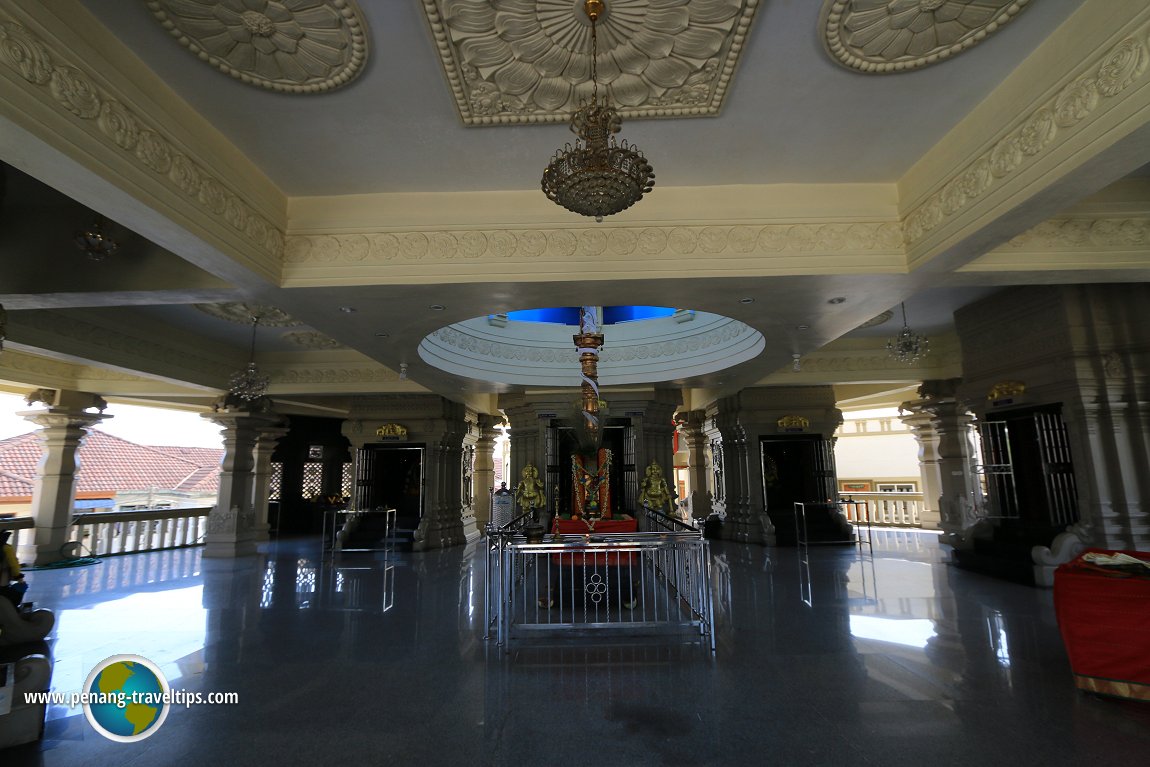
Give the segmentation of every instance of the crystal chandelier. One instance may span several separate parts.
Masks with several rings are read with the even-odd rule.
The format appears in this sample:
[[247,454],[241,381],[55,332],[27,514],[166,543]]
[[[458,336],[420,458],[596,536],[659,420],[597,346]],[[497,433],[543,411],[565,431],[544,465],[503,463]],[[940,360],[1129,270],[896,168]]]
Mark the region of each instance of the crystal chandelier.
[[254,360],[256,332],[260,317],[254,314],[251,319],[252,329],[249,357],[249,362],[245,368],[233,374],[229,381],[229,395],[246,403],[254,402],[266,394],[269,382],[268,377],[261,374]]
[[887,342],[887,349],[891,357],[897,361],[906,364],[913,364],[928,353],[929,341],[927,337],[915,333],[909,328],[906,317],[905,304],[900,304],[903,318],[903,326],[900,332]]
[[97,216],[93,224],[85,231],[78,233],[74,240],[77,247],[90,259],[94,261],[102,261],[109,256],[114,255],[118,250],[119,244],[103,231],[105,221],[102,216]]
[[592,99],[582,105],[571,117],[570,130],[578,136],[574,146],[567,144],[555,153],[542,178],[542,189],[549,199],[572,212],[591,217],[601,222],[604,216],[613,215],[629,208],[653,188],[655,176],[652,167],[640,151],[625,140],[617,145],[613,135],[621,130],[621,117],[605,96],[601,103],[598,97],[596,23],[606,9],[603,0],[584,0],[584,10],[591,22],[591,65]]

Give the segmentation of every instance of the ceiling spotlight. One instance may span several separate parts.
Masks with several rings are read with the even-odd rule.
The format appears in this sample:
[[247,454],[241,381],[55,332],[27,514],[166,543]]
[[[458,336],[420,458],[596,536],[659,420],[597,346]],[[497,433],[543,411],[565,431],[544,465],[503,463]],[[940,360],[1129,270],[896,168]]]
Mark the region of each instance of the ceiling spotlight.
[[378,332],[374,334],[378,338],[388,338],[390,334],[387,332]]
[[744,297],[738,300],[740,304],[750,304],[754,303],[755,299],[751,297]]
[[828,300],[827,303],[833,305],[841,304],[845,302],[847,298],[839,296],[841,297],[835,297]]
[[626,141],[616,143],[614,135],[621,130],[621,118],[616,108],[611,105],[607,94],[600,102],[597,78],[598,42],[596,22],[606,10],[603,0],[584,0],[583,9],[591,23],[591,45],[590,56],[591,100],[581,105],[571,118],[570,129],[578,137],[573,146],[568,143],[556,153],[542,175],[541,188],[549,199],[570,211],[602,221],[604,216],[613,215],[629,208],[653,188],[655,175],[650,164],[637,148]]
[[115,254],[118,250],[119,244],[104,231],[105,220],[103,216],[97,216],[94,222],[88,229],[77,234],[74,241],[78,249],[86,255],[91,261],[102,261],[106,258]]
[[431,304],[428,308],[434,311],[441,311],[445,310],[445,306],[441,304]]
[[805,324],[801,324],[796,326],[796,329],[800,331],[805,331],[809,329],[809,325]]
[[358,310],[354,307],[350,306],[342,306],[338,308],[340,312],[347,314],[355,313]]

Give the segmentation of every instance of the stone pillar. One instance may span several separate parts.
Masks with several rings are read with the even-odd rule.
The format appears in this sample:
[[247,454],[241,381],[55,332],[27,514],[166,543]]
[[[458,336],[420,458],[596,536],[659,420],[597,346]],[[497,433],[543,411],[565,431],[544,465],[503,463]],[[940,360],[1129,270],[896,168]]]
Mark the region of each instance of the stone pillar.
[[706,423],[705,411],[695,410],[686,413],[680,429],[681,438],[685,443],[685,449],[688,455],[688,480],[690,485],[687,505],[690,516],[696,520],[705,520],[712,512],[711,497],[708,489],[711,467],[708,460],[709,442],[704,430]]
[[504,473],[509,488],[514,489],[526,464],[531,463],[539,469],[540,478],[546,481],[546,445],[544,433],[548,421],[539,418],[537,406],[523,397],[507,397],[508,402],[503,408],[510,426],[510,450],[511,454],[510,467],[505,467]]
[[221,466],[219,494],[216,502],[208,517],[204,557],[239,557],[256,553],[256,528],[257,518],[253,498],[255,479],[255,448],[262,431],[279,426],[281,418],[275,413],[222,408],[202,416],[223,427],[224,455]]
[[920,521],[922,529],[940,529],[941,516],[939,511],[942,488],[940,457],[938,453],[939,439],[931,413],[923,410],[921,401],[912,401],[901,404],[900,411],[907,411],[900,418],[911,430],[918,446],[919,469],[922,484],[923,508],[920,514]]
[[675,428],[673,416],[681,398],[677,391],[655,390],[653,398],[626,407],[642,407],[642,417],[632,419],[636,435],[635,462],[637,475],[641,478],[647,466],[654,460],[659,465],[670,485],[674,485],[674,434]]
[[473,501],[476,524],[481,529],[491,520],[491,499],[494,481],[494,452],[500,431],[494,427],[502,421],[502,417],[482,413],[479,418],[478,428],[479,432],[475,448],[475,459],[472,479],[473,485]]
[[943,530],[942,541],[958,548],[969,548],[974,544],[971,539],[973,528],[978,522],[976,511],[982,504],[981,489],[975,469],[977,457],[973,441],[973,416],[965,405],[957,400],[956,394],[960,379],[925,381],[919,390],[920,398],[917,403],[922,412],[930,416],[930,422],[938,439],[937,447],[939,478],[939,527]]
[[289,428],[278,426],[269,426],[259,430],[254,449],[253,460],[254,468],[252,504],[256,520],[253,528],[254,540],[260,542],[268,540],[270,527],[268,517],[272,458],[278,441],[289,432]]
[[27,398],[29,403],[40,401],[50,405],[47,409],[18,413],[41,428],[38,433],[43,449],[32,497],[32,515],[36,524],[31,543],[21,544],[16,556],[21,562],[39,565],[62,560],[61,549],[68,539],[74,507],[76,476],[78,468],[77,452],[91,427],[110,416],[86,411],[91,408],[104,409],[106,403],[98,396],[82,392],[39,390]]

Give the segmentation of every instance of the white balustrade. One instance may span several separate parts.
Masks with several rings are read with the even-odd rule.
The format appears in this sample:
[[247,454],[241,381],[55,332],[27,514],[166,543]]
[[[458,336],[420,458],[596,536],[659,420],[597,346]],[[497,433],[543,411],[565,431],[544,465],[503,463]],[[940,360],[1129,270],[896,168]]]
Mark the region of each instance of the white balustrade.
[[11,537],[8,542],[12,546],[14,550],[18,550],[20,545],[30,543],[34,528],[34,521],[32,517],[28,516],[12,516],[14,517],[0,518],[0,531],[11,531]]
[[849,521],[865,523],[869,521],[872,525],[898,527],[921,527],[920,517],[924,506],[923,495],[916,493],[897,493],[854,492],[840,494],[840,501]]
[[202,544],[210,508],[186,508],[103,513],[99,512],[74,515],[68,540],[81,544],[81,553],[93,556],[102,556],[194,546]]

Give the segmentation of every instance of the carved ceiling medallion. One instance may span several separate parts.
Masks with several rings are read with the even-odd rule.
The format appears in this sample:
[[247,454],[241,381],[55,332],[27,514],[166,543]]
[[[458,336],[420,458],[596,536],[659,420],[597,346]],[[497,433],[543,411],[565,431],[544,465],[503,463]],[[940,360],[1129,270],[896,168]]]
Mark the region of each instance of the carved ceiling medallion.
[[1010,21],[1027,6],[1030,0],[825,0],[820,20],[820,34],[825,48],[836,61],[846,67],[869,74],[882,74],[909,71],[943,61],[972,47]]
[[294,331],[281,334],[284,340],[301,347],[314,350],[333,350],[346,348],[343,344],[321,333],[314,331]]
[[147,5],[165,29],[187,49],[217,69],[247,84],[287,93],[317,93],[340,88],[359,75],[367,58],[366,24],[354,0],[147,0]]
[[892,318],[894,312],[887,310],[858,326],[856,329],[864,329],[874,327],[883,324]]
[[[477,125],[564,122],[590,94],[590,27],[579,2],[572,0],[421,0],[464,124]],[[598,78],[624,117],[669,117],[714,115],[720,110],[759,0],[611,0],[599,24]]]
[[217,304],[194,304],[197,309],[213,317],[230,322],[247,326],[251,326],[253,317],[259,317],[259,324],[264,327],[292,327],[303,324],[281,310],[271,306],[245,303],[221,303]]

